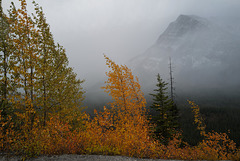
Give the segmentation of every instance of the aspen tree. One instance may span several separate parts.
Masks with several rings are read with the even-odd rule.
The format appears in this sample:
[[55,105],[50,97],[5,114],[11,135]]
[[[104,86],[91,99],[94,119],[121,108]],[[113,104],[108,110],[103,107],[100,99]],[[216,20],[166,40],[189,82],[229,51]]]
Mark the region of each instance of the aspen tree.
[[111,70],[105,74],[108,76],[108,80],[105,82],[106,86],[102,88],[112,97],[113,101],[111,104],[111,106],[114,112],[114,116],[112,117],[115,117],[114,121],[117,126],[118,127],[130,130],[130,129],[134,131],[134,127],[135,128],[141,127],[143,129],[146,127],[147,121],[145,114],[145,108],[146,101],[141,90],[137,77],[133,77],[131,70],[124,65],[119,66],[105,55],[104,55],[106,62],[107,65]]
[[14,88],[15,92],[11,96],[11,102],[15,109],[16,107],[29,118],[29,121],[25,123],[30,125],[31,130],[36,114],[36,72],[35,67],[38,60],[38,53],[37,51],[38,47],[37,40],[37,36],[36,38],[37,32],[34,23],[32,19],[28,14],[27,8],[27,4],[25,0],[19,0],[20,4],[20,8],[16,9],[14,3],[11,4],[9,12],[9,25],[10,37],[12,45],[12,65],[11,63],[12,70],[10,74],[11,78],[15,85]]
[[51,32],[42,8],[34,0],[33,3],[35,7],[36,15],[32,15],[34,16],[35,23],[38,29],[38,41],[39,45],[38,52],[40,53],[39,60],[36,66],[38,81],[38,96],[39,94],[38,102],[38,106],[42,107],[43,117],[43,122],[44,126],[48,117],[48,113],[55,113],[57,112],[60,116],[60,118],[68,118],[67,116],[78,113],[79,115],[80,109],[79,109],[82,104],[83,97],[83,93],[81,85],[82,81],[78,79],[72,68],[68,67],[68,60],[65,49],[60,45],[55,43]]
[[14,77],[16,85],[19,90],[23,89],[24,93],[24,95],[23,96],[19,96],[23,101],[26,107],[27,106],[33,106],[35,95],[35,90],[34,88],[36,80],[35,64],[36,64],[38,56],[37,50],[38,46],[37,47],[36,33],[35,26],[32,19],[28,14],[26,8],[27,4],[25,0],[19,0],[21,7],[18,9],[16,9],[13,3],[12,6],[10,10],[10,16],[11,20],[13,20],[10,26],[11,34],[12,39],[14,48],[13,53],[15,60],[12,76]]
[[0,7],[0,55],[0,61],[1,69],[0,67],[1,75],[0,73],[1,85],[1,101],[2,103],[7,100],[7,92],[8,80],[7,76],[8,72],[8,60],[9,56],[8,43],[8,24],[6,15],[4,14],[2,8],[2,4]]
[[52,71],[54,67],[52,55],[55,51],[56,46],[54,43],[53,36],[50,31],[50,28],[46,21],[42,8],[34,1],[33,2],[33,3],[35,7],[36,15],[33,15],[38,32],[38,42],[39,46],[38,50],[39,56],[39,60],[36,66],[38,80],[37,81],[37,92],[38,96],[37,103],[43,113],[43,123],[45,126],[48,111],[49,113],[50,104],[51,104],[49,100],[50,100],[51,96],[49,93],[50,89],[48,89],[52,86],[51,81],[51,71]]
[[84,81],[79,80],[74,72],[72,68],[68,67],[68,60],[65,51],[62,46],[58,45],[57,46],[56,50],[53,54],[53,63],[49,65],[51,65],[52,69],[50,72],[50,77],[51,85],[48,92],[51,97],[49,101],[50,103],[50,107],[49,107],[52,112],[57,112],[60,116],[60,118],[64,118],[68,119],[70,115],[75,114],[80,112],[80,106],[82,105],[83,95],[83,91],[81,85]]
[[11,77],[11,73],[13,68],[13,56],[12,52],[13,50],[13,46],[11,37],[10,24],[11,23],[10,19],[3,11],[1,5],[0,12],[0,71],[1,93],[0,92],[2,102],[5,101],[5,103],[9,102],[10,96],[15,91],[14,87],[14,83]]
[[2,5],[2,1],[0,1],[0,114],[1,118],[0,121],[4,124],[8,124],[7,126],[3,126],[2,129],[2,134],[6,134],[7,129],[10,127],[9,120],[10,119],[13,112],[13,110],[9,103],[9,94],[12,90],[11,85],[12,87],[11,77],[10,79],[9,74],[11,70],[11,56],[10,47],[11,49],[9,34],[9,23],[8,18],[3,11]]
[[[14,3],[11,4],[9,12],[9,17],[6,22],[1,21],[1,27],[4,29],[8,29],[9,34],[5,34],[6,38],[2,37],[1,46],[1,71],[7,71],[1,75],[1,81],[3,89],[1,94],[1,98],[7,97],[6,80],[11,78],[12,84],[10,85],[12,92],[9,99],[14,107],[20,109],[19,111],[28,113],[31,120],[32,125],[37,114],[44,125],[48,119],[48,113],[58,113],[63,118],[73,119],[73,115],[80,114],[80,106],[82,105],[83,93],[81,85],[83,81],[78,79],[72,68],[68,67],[68,59],[64,48],[60,44],[55,44],[52,33],[50,32],[50,28],[46,21],[42,8],[33,0],[33,4],[35,7],[35,14],[29,15],[27,11],[27,4],[25,0],[19,0],[20,4],[20,8],[15,7]],[[6,60],[5,56],[10,58],[8,63]],[[6,33],[2,30],[1,34]],[[5,44],[9,41],[7,45]],[[67,115],[70,117],[65,117]]]
[[112,97],[112,101],[110,104],[111,108],[104,107],[104,112],[100,112],[94,111],[95,115],[91,127],[86,129],[93,132],[93,137],[97,136],[96,137],[96,144],[99,144],[100,147],[105,145],[106,143],[115,149],[116,149],[118,154],[124,155],[133,156],[138,153],[143,157],[147,155],[149,147],[152,146],[151,141],[150,133],[151,133],[148,120],[147,121],[145,106],[146,102],[140,87],[137,77],[134,77],[130,69],[125,65],[119,65],[104,55],[106,60],[106,64],[110,70],[106,74],[108,78],[105,83],[106,85],[102,88],[106,92]]

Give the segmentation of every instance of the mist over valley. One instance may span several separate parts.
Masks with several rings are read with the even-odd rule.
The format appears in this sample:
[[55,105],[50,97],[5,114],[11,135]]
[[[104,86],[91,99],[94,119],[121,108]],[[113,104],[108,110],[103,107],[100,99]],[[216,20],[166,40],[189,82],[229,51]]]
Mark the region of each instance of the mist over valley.
[[[199,141],[200,137],[196,127],[192,124],[193,116],[189,107],[187,100],[193,101],[200,105],[202,114],[207,125],[209,131],[213,130],[221,132],[232,132],[228,135],[237,142],[239,142],[240,128],[239,116],[240,112],[240,77],[239,73],[240,69],[240,36],[225,25],[212,20],[194,15],[179,15],[175,21],[171,22],[165,30],[160,35],[154,44],[140,54],[128,60],[125,64],[132,70],[133,74],[139,78],[142,90],[147,101],[147,108],[151,116],[156,113],[149,108],[153,102],[153,98],[149,93],[153,93],[156,88],[157,79],[156,75],[159,73],[164,81],[168,83],[168,90],[170,98],[170,58],[171,60],[171,67],[173,79],[173,89],[174,100],[180,111],[180,122],[183,133],[184,140],[195,146]],[[85,105],[87,105],[86,111],[92,115],[94,109],[102,111],[104,106],[110,107],[108,103],[112,101],[111,97],[100,88],[106,85],[104,83],[105,79],[101,78],[99,82],[86,89]]]
[[[136,56],[125,63],[139,79],[143,91],[149,103],[151,102],[151,98],[148,94],[153,92],[156,82],[156,75],[159,73],[165,82],[170,83],[170,75],[169,62],[171,57],[174,92],[176,101],[181,104],[185,104],[187,100],[193,100],[205,106],[216,107],[240,107],[240,100],[238,99],[240,95],[240,76],[239,74],[240,66],[239,62],[240,58],[240,36],[233,33],[225,27],[206,18],[193,15],[179,15],[175,21],[171,22],[163,33],[161,33],[155,43],[144,52]],[[102,101],[101,105],[111,100],[100,88],[104,85],[104,79],[86,90],[86,102],[90,107],[98,104]]]

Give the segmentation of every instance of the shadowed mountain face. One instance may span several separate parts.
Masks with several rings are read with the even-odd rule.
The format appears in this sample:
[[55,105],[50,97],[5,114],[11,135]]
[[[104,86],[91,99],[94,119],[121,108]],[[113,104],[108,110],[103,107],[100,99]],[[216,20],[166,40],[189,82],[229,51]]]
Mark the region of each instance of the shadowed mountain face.
[[173,69],[173,75],[175,83],[177,97],[189,98],[201,96],[208,97],[231,98],[240,96],[240,37],[232,34],[226,30],[203,18],[191,15],[180,15],[174,22],[170,23],[166,30],[161,34],[155,44],[147,50],[141,55],[130,60],[127,65],[132,68],[133,72],[138,76],[142,85],[144,91],[148,93],[152,91],[155,87],[157,73],[159,73],[166,82],[169,82],[169,58],[171,57]]
[[[222,106],[227,107],[231,106],[240,107],[240,39],[239,34],[232,34],[233,32],[221,27],[206,19],[197,16],[189,15],[180,15],[174,22],[170,23],[166,30],[160,35],[155,44],[148,49],[142,54],[130,60],[126,65],[132,69],[134,75],[138,77],[144,94],[150,104],[152,99],[149,95],[156,87],[156,76],[158,72],[165,82],[169,82],[169,58],[171,58],[174,81],[175,93],[177,101],[185,104],[187,99],[195,101],[200,105],[204,105],[218,107]],[[93,108],[102,108],[105,103],[111,101],[111,98],[99,88],[104,85],[102,80],[101,82],[88,89],[86,95],[86,105]]]

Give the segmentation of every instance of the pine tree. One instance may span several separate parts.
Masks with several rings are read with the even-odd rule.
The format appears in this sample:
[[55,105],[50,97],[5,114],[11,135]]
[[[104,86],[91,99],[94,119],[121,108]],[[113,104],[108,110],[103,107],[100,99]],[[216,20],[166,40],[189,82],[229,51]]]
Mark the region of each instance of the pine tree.
[[156,137],[162,140],[163,143],[167,143],[169,138],[170,138],[175,134],[177,126],[176,121],[177,118],[175,116],[174,104],[171,98],[169,98],[167,90],[169,88],[165,87],[169,84],[167,83],[165,83],[161,78],[159,73],[157,76],[157,85],[156,83],[157,89],[155,89],[153,90],[157,93],[149,95],[153,96],[153,103],[150,107],[155,110],[156,114],[157,115],[152,116],[152,120],[155,125],[156,123],[155,133]]

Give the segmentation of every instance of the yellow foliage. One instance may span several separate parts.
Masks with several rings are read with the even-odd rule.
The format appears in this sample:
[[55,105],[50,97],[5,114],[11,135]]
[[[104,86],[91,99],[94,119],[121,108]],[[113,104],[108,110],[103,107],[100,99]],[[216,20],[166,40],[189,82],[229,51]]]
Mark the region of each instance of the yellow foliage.
[[219,133],[214,131],[206,133],[205,129],[206,127],[202,118],[200,114],[200,109],[198,105],[191,101],[188,101],[191,106],[192,109],[194,114],[194,121],[197,126],[197,129],[200,130],[200,135],[204,136],[204,140],[195,148],[200,152],[198,156],[198,157],[202,159],[215,160],[223,160],[234,159],[239,158],[239,149],[236,148],[236,144],[230,139],[226,133]]
[[[95,116],[91,119],[87,114],[83,114],[78,118],[82,120],[83,128],[73,129],[68,123],[63,121],[56,115],[49,115],[50,119],[46,122],[46,126],[42,126],[39,122],[37,117],[32,125],[30,122],[32,117],[30,117],[34,110],[29,109],[22,113],[17,113],[18,121],[20,126],[16,128],[16,124],[10,116],[8,117],[8,121],[4,122],[0,114],[0,137],[1,141],[0,146],[0,150],[7,152],[11,151],[24,156],[31,157],[38,155],[69,154],[93,154],[116,155],[123,155],[144,158],[179,159],[184,160],[237,160],[240,156],[239,149],[237,149],[235,143],[228,138],[227,134],[223,133],[211,132],[204,134],[204,140],[197,146],[192,147],[181,140],[181,133],[177,133],[173,139],[169,141],[169,145],[162,145],[157,141],[150,137],[150,133],[149,126],[143,123],[144,117],[142,119],[138,118],[142,123],[137,124],[132,121],[126,122],[126,118],[124,121],[115,121],[125,116],[122,114],[116,116],[115,109],[109,109],[105,107],[104,112],[99,112],[95,111]],[[7,130],[3,134],[3,127],[8,126]],[[134,116],[126,115],[130,117]]]
[[[60,46],[54,51],[55,55],[58,59],[54,59],[57,64],[52,64],[52,68],[47,69],[48,61],[36,67],[36,73],[29,72],[33,67],[33,63],[39,63],[40,58],[48,55],[40,55],[38,51],[39,47],[36,44],[28,42],[28,37],[33,41],[38,41],[40,32],[33,26],[35,25],[26,12],[26,0],[19,0],[22,7],[18,10],[11,10],[13,17],[19,21],[9,20],[11,23],[9,30],[12,31],[12,43],[14,47],[14,58],[19,58],[23,62],[13,62],[12,74],[17,76],[13,78],[17,89],[24,89],[25,95],[17,94],[9,96],[9,101],[14,110],[14,114],[3,117],[0,110],[0,151],[7,152],[12,152],[29,157],[40,155],[67,154],[93,154],[116,155],[123,155],[144,158],[180,159],[183,160],[239,160],[240,156],[240,151],[226,133],[206,132],[206,126],[203,119],[200,114],[200,108],[193,102],[189,101],[194,115],[194,122],[204,139],[198,145],[193,147],[182,141],[181,133],[176,133],[174,137],[170,140],[168,145],[163,145],[152,137],[152,126],[148,121],[145,108],[146,102],[144,97],[137,77],[134,77],[130,69],[125,65],[119,65],[104,55],[106,61],[106,65],[111,69],[106,74],[108,78],[103,89],[111,96],[113,100],[108,108],[104,106],[102,112],[94,111],[94,117],[92,118],[88,115],[79,111],[82,95],[80,84],[81,80],[76,80],[76,76],[71,68],[64,68],[68,62],[66,58],[65,50]],[[51,80],[56,77],[53,82],[46,84],[42,81],[34,84],[34,80],[40,75],[41,79]],[[40,8],[36,8],[40,17],[42,16]],[[49,40],[45,45],[50,46],[53,40]],[[39,114],[41,106],[44,114]],[[45,37],[52,38],[49,32]],[[57,66],[64,66],[60,70]],[[54,92],[56,86],[58,91]],[[44,21],[42,24],[48,25]],[[50,79],[45,79],[46,75]],[[45,31],[41,34],[46,35]],[[48,76],[45,70],[48,70]],[[49,88],[47,91],[45,87]]]

